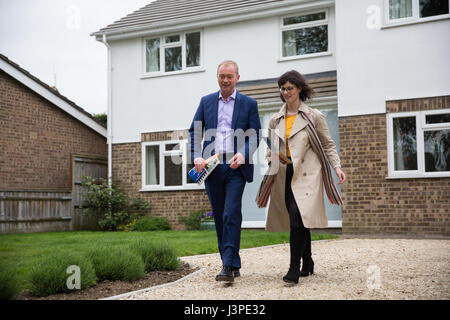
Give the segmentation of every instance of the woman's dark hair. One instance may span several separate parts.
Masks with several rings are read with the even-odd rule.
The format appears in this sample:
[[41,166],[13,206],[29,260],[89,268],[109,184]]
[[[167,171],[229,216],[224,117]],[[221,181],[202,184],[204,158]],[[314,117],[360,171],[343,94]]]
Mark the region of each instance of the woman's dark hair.
[[[307,83],[306,79],[298,72],[294,70],[292,70],[287,72],[280,76],[278,80],[278,84],[279,88],[286,83],[289,82],[293,84],[298,88],[301,89],[300,94],[299,92],[300,100],[304,102],[314,96],[314,91],[311,86]],[[280,92],[280,96],[283,102],[285,102],[285,101],[282,94]]]

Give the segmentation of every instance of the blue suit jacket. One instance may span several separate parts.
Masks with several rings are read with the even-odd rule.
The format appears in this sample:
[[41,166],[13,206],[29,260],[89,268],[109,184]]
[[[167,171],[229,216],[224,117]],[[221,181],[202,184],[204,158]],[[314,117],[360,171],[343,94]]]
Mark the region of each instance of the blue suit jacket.
[[[231,128],[235,131],[237,136],[242,133],[245,138],[243,139],[234,138],[234,153],[241,152],[245,157],[245,163],[239,167],[246,181],[253,182],[253,168],[252,157],[259,144],[261,127],[257,105],[257,102],[253,99],[237,92],[233,113]],[[217,129],[218,113],[219,91],[202,97],[189,130],[189,140],[191,164],[195,158],[201,157],[205,159],[215,154],[214,146],[215,134],[215,130]],[[203,146],[201,146],[204,133],[206,133]]]

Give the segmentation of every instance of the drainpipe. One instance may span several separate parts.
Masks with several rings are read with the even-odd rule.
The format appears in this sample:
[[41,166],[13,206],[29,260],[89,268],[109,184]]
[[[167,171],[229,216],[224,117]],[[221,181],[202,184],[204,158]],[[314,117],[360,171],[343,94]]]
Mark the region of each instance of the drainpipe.
[[103,44],[107,47],[107,133],[108,155],[108,186],[111,187],[112,183],[112,78],[111,55],[111,46],[107,43],[105,34],[103,34],[103,38],[102,40]]

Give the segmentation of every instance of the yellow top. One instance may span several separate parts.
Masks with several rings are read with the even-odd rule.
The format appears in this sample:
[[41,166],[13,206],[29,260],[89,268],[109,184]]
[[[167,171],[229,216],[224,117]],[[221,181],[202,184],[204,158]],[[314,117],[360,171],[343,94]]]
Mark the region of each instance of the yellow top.
[[286,148],[287,156],[289,157],[291,156],[289,147],[288,142],[288,141],[292,127],[296,117],[296,115],[291,115],[293,116],[288,116],[285,118],[286,124]]

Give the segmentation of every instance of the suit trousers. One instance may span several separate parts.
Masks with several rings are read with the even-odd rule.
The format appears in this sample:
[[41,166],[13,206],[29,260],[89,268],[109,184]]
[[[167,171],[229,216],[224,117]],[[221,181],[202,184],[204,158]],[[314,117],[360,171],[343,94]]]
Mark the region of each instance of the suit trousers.
[[[291,185],[293,174],[293,164],[288,164],[286,168],[285,200],[287,210],[289,211],[290,226],[291,232],[290,230],[291,245],[293,242],[299,243],[298,249],[296,249],[295,255],[299,254],[304,261],[309,256],[311,256],[311,237],[310,230],[304,226],[302,220],[301,215],[294,196],[292,190]],[[295,237],[295,239],[291,238]],[[297,259],[296,257],[293,258]]]
[[214,214],[214,218],[218,242],[218,247],[222,261],[223,266],[230,266],[239,269],[241,266],[241,261],[239,253],[241,232],[242,214],[242,198],[246,181],[240,169],[232,169],[229,164],[224,163],[218,165],[206,180],[205,185],[209,200],[211,204]]

